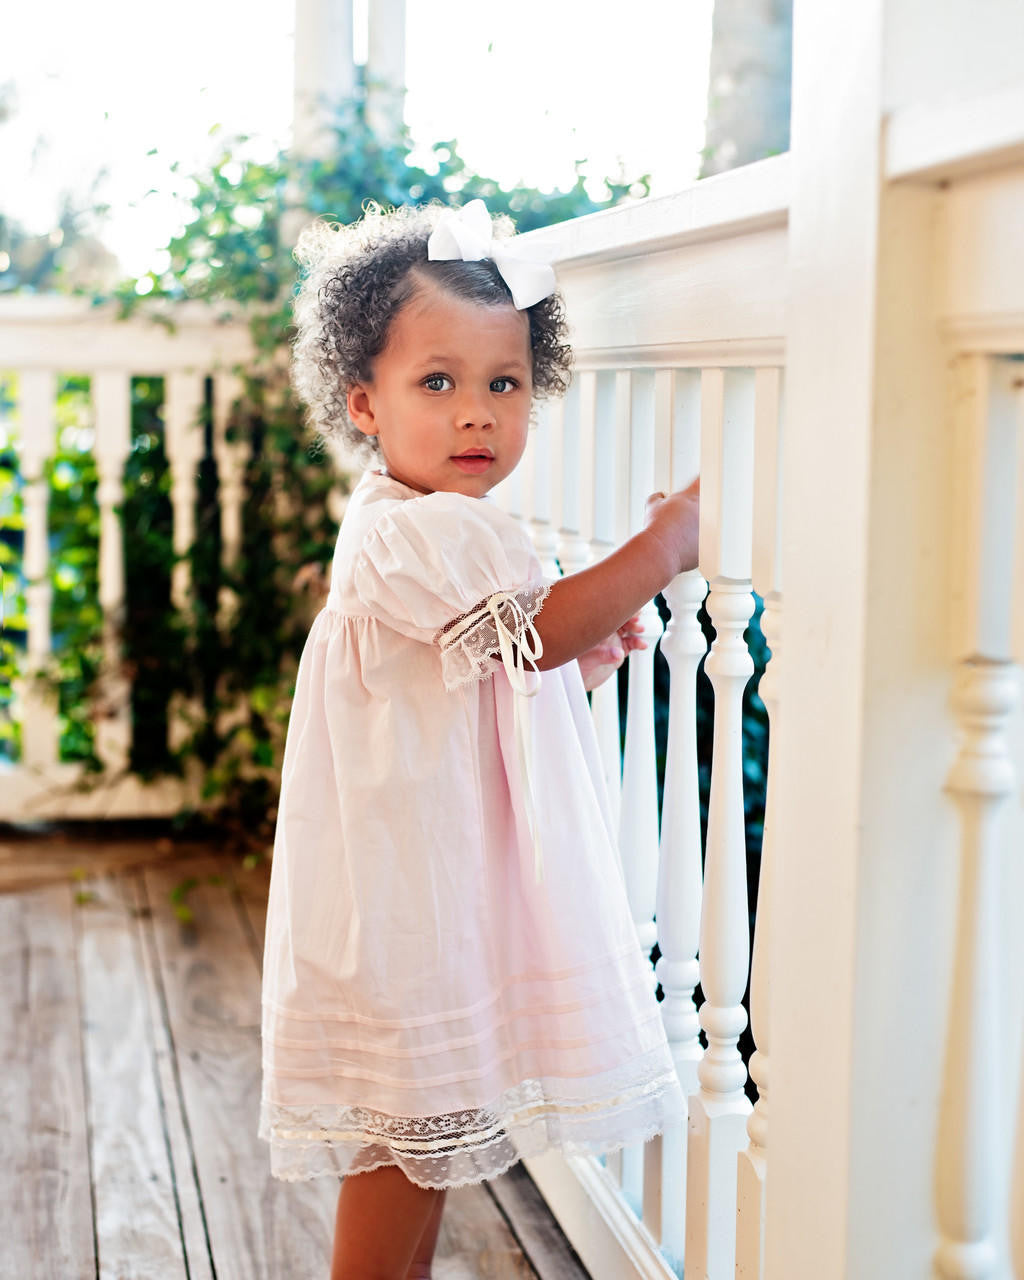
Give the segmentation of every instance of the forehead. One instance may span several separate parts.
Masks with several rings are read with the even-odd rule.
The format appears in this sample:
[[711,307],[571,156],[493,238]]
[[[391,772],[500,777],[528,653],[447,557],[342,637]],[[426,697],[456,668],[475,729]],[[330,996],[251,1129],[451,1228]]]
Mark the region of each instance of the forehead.
[[413,359],[418,356],[449,354],[454,359],[494,359],[500,362],[516,360],[530,365],[529,317],[511,304],[487,304],[453,296],[430,281],[420,285],[392,321],[384,354]]

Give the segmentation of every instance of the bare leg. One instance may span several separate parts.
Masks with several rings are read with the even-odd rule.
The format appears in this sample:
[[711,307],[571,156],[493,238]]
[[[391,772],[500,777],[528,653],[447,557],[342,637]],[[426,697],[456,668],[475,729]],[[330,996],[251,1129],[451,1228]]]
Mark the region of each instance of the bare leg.
[[438,1238],[445,1201],[445,1190],[440,1190],[438,1196],[416,1251],[405,1280],[431,1280],[433,1257]]
[[331,1274],[331,1280],[405,1280],[421,1240],[443,1193],[437,1190],[418,1187],[396,1166],[388,1166],[344,1178],[338,1200]]

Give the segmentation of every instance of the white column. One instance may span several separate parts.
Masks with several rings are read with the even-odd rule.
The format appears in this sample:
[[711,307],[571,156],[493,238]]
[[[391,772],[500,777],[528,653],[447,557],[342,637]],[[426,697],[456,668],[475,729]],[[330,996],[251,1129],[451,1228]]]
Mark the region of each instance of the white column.
[[699,1017],[709,1043],[698,1067],[699,1091],[691,1096],[688,1146],[686,1263],[690,1280],[718,1280],[732,1275],[734,1267],[737,1156],[746,1139],[745,1120],[751,1109],[744,1092],[746,1071],[736,1043],[747,1022],[742,1003],[749,965],[749,926],[746,878],[742,756],[742,698],[754,666],[742,636],[754,608],[750,588],[753,455],[753,375],[747,371],[707,369],[702,376],[702,417],[700,569],[711,585],[707,608],[717,635],[704,666],[714,688],[715,708],[711,786],[706,840],[705,871],[700,938],[701,982],[705,996]]
[[332,139],[330,128],[333,112],[340,102],[353,96],[355,88],[352,29],[352,0],[295,0],[294,87],[293,112],[293,146],[296,153],[305,156],[323,155],[329,150]]
[[405,37],[406,27],[406,0],[368,0],[368,48],[366,68],[367,119],[375,135],[383,140],[393,138],[402,128],[406,79]]
[[[702,855],[696,738],[696,675],[707,646],[697,616],[708,585],[698,569],[676,577],[663,594],[672,613],[660,645],[670,669],[668,737],[662,809],[656,911],[659,958],[655,971],[663,991],[662,1018],[684,1094],[688,1096],[698,1089],[697,1066],[702,1053],[699,1021],[693,997],[699,978],[698,952],[702,889]],[[699,467],[699,374],[666,370],[658,372],[656,383],[656,485],[668,491],[687,486]],[[660,1246],[672,1265],[681,1270],[684,1262],[686,1185],[686,1124],[673,1125],[662,1137]]]
[[771,655],[757,690],[767,710],[770,732],[765,808],[750,989],[751,1026],[757,1048],[750,1061],[750,1073],[758,1089],[758,1099],[747,1121],[748,1145],[739,1157],[737,1176],[736,1280],[760,1280],[764,1273],[767,1153],[769,1100],[770,1027],[768,1017],[770,939],[772,930],[775,841],[775,776],[773,740],[778,731],[779,647],[782,629],[782,583],[780,525],[781,501],[781,370],[768,368],[757,370],[755,381],[753,585],[764,601],[760,625]]
[[1005,732],[1018,698],[1019,673],[1011,661],[1013,585],[1007,547],[1013,545],[1020,438],[1013,363],[980,356],[960,357],[957,393],[955,494],[952,515],[958,556],[955,572],[954,650],[957,655],[952,704],[961,744],[946,786],[960,815],[961,865],[953,981],[936,1157],[936,1204],[939,1236],[934,1273],[943,1280],[995,1280],[998,1260],[993,1204],[999,1200],[997,1182],[998,1125],[1005,1123],[1006,1110],[999,1096],[997,1053],[1000,1036],[996,995],[1002,963],[997,949],[1000,856],[1002,847],[1001,812],[1017,784]]
[[20,373],[19,388],[20,444],[19,457],[23,481],[24,539],[23,565],[28,626],[26,659],[18,701],[22,730],[22,763],[30,769],[45,769],[56,762],[58,751],[58,725],[53,699],[43,692],[34,676],[45,664],[51,652],[51,619],[52,589],[49,579],[48,488],[44,466],[54,452],[56,377],[52,370],[33,370]]
[[131,442],[131,381],[126,370],[102,370],[93,375],[92,392],[96,429],[94,450],[99,478],[97,493],[100,523],[99,568],[99,599],[103,613],[104,673],[103,717],[96,725],[96,751],[108,770],[121,771],[127,767],[131,740],[130,684],[124,673],[122,644],[125,596],[123,528],[119,509],[124,499],[123,473]]

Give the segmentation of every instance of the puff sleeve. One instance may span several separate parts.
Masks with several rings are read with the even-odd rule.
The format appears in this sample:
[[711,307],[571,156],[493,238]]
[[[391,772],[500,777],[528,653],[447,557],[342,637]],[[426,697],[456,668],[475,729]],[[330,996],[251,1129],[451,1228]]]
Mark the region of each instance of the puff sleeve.
[[361,604],[373,616],[404,635],[440,648],[443,681],[448,690],[488,675],[503,664],[515,683],[514,661],[520,678],[524,677],[520,654],[539,656],[539,639],[531,624],[549,590],[526,531],[517,520],[485,501],[459,494],[440,492],[398,502],[377,519],[366,535],[354,566],[353,585]]

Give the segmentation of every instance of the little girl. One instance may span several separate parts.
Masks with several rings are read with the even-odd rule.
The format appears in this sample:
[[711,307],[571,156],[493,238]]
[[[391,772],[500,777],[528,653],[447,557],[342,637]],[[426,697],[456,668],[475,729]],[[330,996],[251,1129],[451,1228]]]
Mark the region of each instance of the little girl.
[[264,1082],[261,1127],[278,1178],[345,1175],[338,1204],[332,1279],[428,1276],[446,1188],[487,1179],[548,1148],[595,1153],[642,1141],[685,1115],[685,1106],[627,902],[585,692],[637,645],[635,614],[676,575],[696,566],[698,488],[649,500],[645,528],[603,561],[577,574],[546,582],[524,527],[485,498],[524,454],[533,397],[565,391],[570,355],[552,268],[529,260],[511,235],[511,224],[474,201],[458,214],[435,207],[369,212],[349,228],[314,224],[297,249],[307,273],[296,303],[295,380],[316,429],[360,443],[372,462],[352,495],[337,542],[329,601],[314,623],[300,663],[285,755],[267,921],[264,975]]

